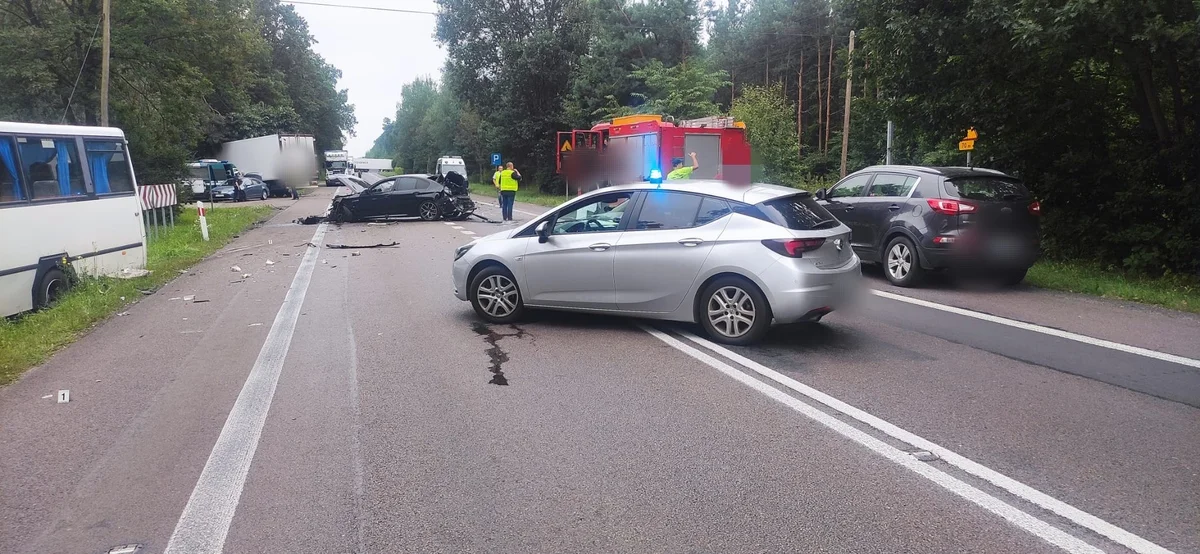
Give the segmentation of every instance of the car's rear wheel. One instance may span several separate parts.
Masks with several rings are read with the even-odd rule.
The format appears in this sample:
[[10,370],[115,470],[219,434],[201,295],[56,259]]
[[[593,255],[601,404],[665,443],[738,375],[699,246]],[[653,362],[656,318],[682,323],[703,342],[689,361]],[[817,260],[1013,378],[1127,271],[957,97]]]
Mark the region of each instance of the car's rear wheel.
[[418,212],[419,218],[425,221],[433,221],[438,218],[439,212],[437,205],[433,200],[426,200],[419,205]]
[[903,236],[893,238],[887,245],[884,256],[884,274],[888,281],[897,286],[904,287],[911,287],[917,285],[923,275],[923,270],[920,265],[917,251],[910,240]]
[[709,336],[717,342],[734,345],[744,345],[756,342],[766,334],[772,322],[772,314],[766,298],[756,286],[742,278],[734,277],[722,277],[709,284],[701,293],[702,304],[697,315],[699,322]]
[[524,310],[523,300],[514,277],[507,269],[497,266],[492,266],[483,269],[474,277],[469,287],[469,297],[473,308],[480,317],[491,323],[510,323],[520,318]]
[[1027,274],[1028,268],[1016,269],[1005,272],[1002,277],[1002,284],[1006,286],[1015,286],[1020,284],[1025,278]]

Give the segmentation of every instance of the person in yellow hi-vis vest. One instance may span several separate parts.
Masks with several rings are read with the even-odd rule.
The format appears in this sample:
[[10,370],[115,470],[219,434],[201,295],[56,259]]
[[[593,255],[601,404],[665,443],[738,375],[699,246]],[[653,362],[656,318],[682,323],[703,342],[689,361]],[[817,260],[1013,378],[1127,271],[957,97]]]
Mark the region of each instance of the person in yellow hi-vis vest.
[[502,220],[507,221],[513,221],[513,209],[516,193],[519,188],[519,182],[522,178],[520,172],[515,169],[512,162],[507,162],[505,170],[501,171],[499,177],[499,186],[501,197]]
[[497,189],[497,193],[498,205],[502,205],[502,196],[499,192],[499,179],[500,175],[504,168],[503,165],[496,165],[494,173],[492,179],[494,187]]

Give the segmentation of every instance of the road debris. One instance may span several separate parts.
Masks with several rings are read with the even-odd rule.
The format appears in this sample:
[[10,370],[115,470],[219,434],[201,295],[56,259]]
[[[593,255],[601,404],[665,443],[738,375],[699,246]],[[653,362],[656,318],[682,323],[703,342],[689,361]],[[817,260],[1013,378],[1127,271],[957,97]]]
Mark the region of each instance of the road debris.
[[150,271],[145,269],[129,268],[123,268],[117,277],[124,279],[128,279],[145,276],[151,273]]
[[366,224],[368,225],[366,226],[386,226],[391,225],[391,223],[381,222],[370,222]]
[[187,295],[189,296],[185,296],[181,299],[185,302],[191,302],[195,300],[195,296],[193,295]]
[[121,317],[129,315],[129,313],[128,311],[125,311],[115,314],[119,317]]
[[273,265],[277,262],[275,262],[269,259],[265,261],[266,266],[267,265]]
[[206,303],[211,301],[207,299],[196,299],[198,300],[194,300],[193,303]]
[[182,298],[180,297],[173,297],[168,300],[171,301],[179,300]]
[[381,243],[370,245],[357,245],[335,244],[326,244],[325,247],[332,249],[357,249],[380,248],[398,247],[398,242],[394,241],[390,243]]
[[305,225],[309,225],[318,224],[326,221],[326,217],[322,216],[311,215],[306,217],[296,219],[295,222],[299,224]]
[[245,279],[251,277],[252,274],[250,273],[243,273],[241,276],[242,279]]
[[258,326],[262,326],[264,324],[262,323],[254,323],[247,325],[250,327]]
[[327,265],[328,263],[327,259],[322,259],[321,263]]
[[235,265],[233,266],[231,266],[231,271],[236,272],[241,272],[242,270],[239,266]]
[[351,253],[351,256],[360,256],[361,254],[361,253],[356,251]]
[[54,397],[54,395],[53,394],[49,394],[42,397],[40,398],[45,399],[49,399]]

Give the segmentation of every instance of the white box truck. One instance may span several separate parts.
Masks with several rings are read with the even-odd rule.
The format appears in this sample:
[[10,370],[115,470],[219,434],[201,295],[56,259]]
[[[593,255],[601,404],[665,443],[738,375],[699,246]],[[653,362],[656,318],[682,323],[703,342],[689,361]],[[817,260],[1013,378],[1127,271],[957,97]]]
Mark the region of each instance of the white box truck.
[[355,158],[353,166],[355,171],[360,177],[365,173],[379,173],[392,170],[392,160],[388,159],[374,158]]
[[274,134],[260,137],[228,142],[222,145],[222,160],[232,163],[244,174],[255,174],[266,183],[273,196],[290,195],[289,187],[309,183],[316,178],[316,157],[313,137],[309,135]]
[[353,165],[352,160],[348,152],[344,150],[324,151],[324,167],[328,175],[335,175],[342,174],[349,175],[353,173]]
[[461,156],[445,156],[438,159],[435,171],[437,174],[444,175],[451,171],[457,172],[465,178],[469,177],[468,176],[465,163]]

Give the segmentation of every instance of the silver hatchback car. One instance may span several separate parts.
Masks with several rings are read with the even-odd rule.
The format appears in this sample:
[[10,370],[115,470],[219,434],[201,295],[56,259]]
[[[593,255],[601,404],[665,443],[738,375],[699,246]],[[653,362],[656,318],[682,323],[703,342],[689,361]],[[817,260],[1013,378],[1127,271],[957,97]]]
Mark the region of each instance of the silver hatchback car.
[[457,248],[452,271],[456,298],[471,302],[479,316],[492,323],[516,321],[527,307],[612,314],[698,323],[712,339],[729,344],[748,344],[761,338],[773,324],[818,320],[848,302],[861,283],[860,261],[851,248],[848,229],[804,191],[772,185],[737,186],[718,181],[671,181],[609,187],[575,198],[517,228],[483,237]]

